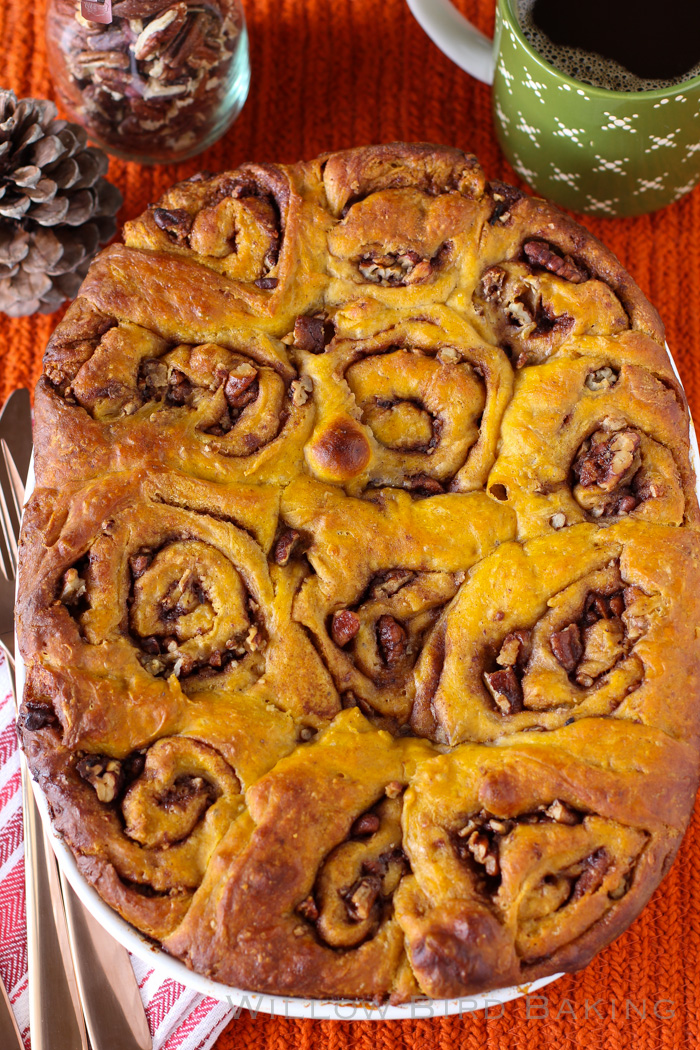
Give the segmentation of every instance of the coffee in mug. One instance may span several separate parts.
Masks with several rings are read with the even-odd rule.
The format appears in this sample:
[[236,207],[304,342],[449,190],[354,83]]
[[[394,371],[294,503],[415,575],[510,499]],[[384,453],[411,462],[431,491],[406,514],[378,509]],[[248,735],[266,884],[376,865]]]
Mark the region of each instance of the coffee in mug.
[[700,73],[700,0],[677,0],[671,3],[660,0],[588,0],[578,3],[571,0],[517,0],[517,16],[525,38],[546,61],[574,80],[611,91],[637,92],[672,87]]
[[538,193],[572,209],[609,217],[648,213],[686,195],[700,180],[700,0],[496,0],[496,22],[493,42],[463,17],[449,0],[406,0],[417,19],[446,54],[473,75],[493,84],[493,115],[499,143],[515,171]]

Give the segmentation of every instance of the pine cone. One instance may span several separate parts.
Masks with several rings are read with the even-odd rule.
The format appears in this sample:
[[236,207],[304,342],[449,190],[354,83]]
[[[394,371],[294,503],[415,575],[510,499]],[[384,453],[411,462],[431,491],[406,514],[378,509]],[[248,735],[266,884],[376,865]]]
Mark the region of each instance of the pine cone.
[[107,156],[99,149],[87,146],[87,135],[82,127],[57,118],[56,106],[50,101],[27,98],[18,101],[13,91],[0,91],[0,310],[13,317],[54,311],[66,299],[74,297],[98,248],[116,233],[115,216],[123,200],[119,191],[103,177],[108,165]]

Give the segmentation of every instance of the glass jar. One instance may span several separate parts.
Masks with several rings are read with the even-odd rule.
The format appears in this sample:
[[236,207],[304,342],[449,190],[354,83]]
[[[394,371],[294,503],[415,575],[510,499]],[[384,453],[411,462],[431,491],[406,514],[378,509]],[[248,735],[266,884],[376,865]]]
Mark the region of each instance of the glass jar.
[[[58,99],[70,118],[85,126],[91,140],[113,154],[129,160],[154,163],[179,161],[196,155],[216,141],[236,119],[247,97],[250,75],[248,43],[244,13],[239,0],[111,0],[111,20],[106,24],[87,19],[81,9],[81,0],[48,0],[47,33],[49,64]],[[110,18],[110,5],[107,1],[105,18]]]

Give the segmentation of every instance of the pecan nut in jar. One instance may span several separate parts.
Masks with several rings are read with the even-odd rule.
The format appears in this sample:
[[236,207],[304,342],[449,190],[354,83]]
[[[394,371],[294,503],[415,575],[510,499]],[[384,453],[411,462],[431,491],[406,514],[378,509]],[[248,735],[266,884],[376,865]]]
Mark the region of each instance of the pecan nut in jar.
[[81,0],[49,0],[47,31],[52,76],[60,103],[70,116],[85,126],[91,138],[108,151],[128,159],[158,162],[178,160],[197,154],[217,140],[237,117],[247,96],[250,74],[245,18],[239,0],[112,0],[110,23],[91,21]]

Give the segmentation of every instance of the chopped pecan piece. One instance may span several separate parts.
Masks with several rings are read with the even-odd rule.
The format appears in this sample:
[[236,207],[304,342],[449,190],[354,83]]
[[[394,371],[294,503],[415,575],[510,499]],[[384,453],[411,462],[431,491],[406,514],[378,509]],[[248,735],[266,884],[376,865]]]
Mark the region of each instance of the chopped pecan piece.
[[551,818],[554,822],[572,826],[579,823],[579,819],[576,813],[569,806],[557,799],[545,810],[546,815]]
[[152,554],[143,552],[129,556],[129,564],[134,580],[142,576],[149,566],[153,558]]
[[193,219],[185,209],[176,209],[154,208],[153,217],[156,224],[163,231],[179,246],[185,246],[192,227]]
[[599,889],[611,864],[612,860],[603,846],[585,860],[585,869],[576,882],[568,903],[574,902],[587,894],[593,894]]
[[123,776],[120,761],[101,754],[85,756],[76,763],[76,770],[80,776],[94,788],[100,802],[109,803],[114,800],[123,784]]
[[24,727],[27,731],[34,732],[49,727],[54,727],[58,726],[58,720],[54,710],[50,705],[34,701],[27,701],[24,705],[22,720]]
[[341,648],[348,644],[358,633],[360,626],[360,621],[358,616],[349,609],[334,612],[331,627],[331,635],[335,644]]
[[162,400],[165,394],[168,383],[168,374],[166,362],[155,358],[143,360],[140,365],[138,384],[145,401]]
[[279,538],[276,543],[274,549],[273,557],[276,564],[282,566],[287,565],[294,550],[300,539],[300,534],[297,530],[291,529],[287,529]]
[[610,389],[617,381],[618,375],[611,367],[607,366],[588,374],[585,381],[586,387],[594,392]]
[[306,404],[313,390],[313,381],[310,376],[304,375],[290,384],[290,390],[293,404],[297,407],[301,407]]
[[494,202],[494,206],[488,221],[490,225],[495,225],[496,222],[504,223],[510,218],[510,210],[515,203],[524,196],[523,192],[516,188],[503,183],[496,182],[491,185],[490,194]]
[[392,616],[386,614],[381,616],[377,622],[377,636],[380,649],[385,662],[389,667],[399,663],[406,651],[407,637],[405,630]]
[[555,657],[567,673],[574,672],[583,654],[583,646],[580,629],[577,623],[572,623],[565,628],[552,634],[550,638],[550,646]]
[[353,920],[362,921],[368,919],[371,913],[380,892],[380,879],[378,875],[368,875],[362,878],[346,899],[346,907],[349,915]]
[[361,836],[374,834],[379,829],[380,823],[379,817],[376,814],[368,813],[362,815],[356,819],[351,828],[350,833],[353,836]]
[[415,573],[410,570],[395,569],[385,572],[373,580],[369,591],[371,599],[378,600],[385,599],[394,595],[403,587],[414,578]]
[[570,256],[563,257],[553,250],[547,242],[539,240],[532,240],[524,244],[523,251],[529,263],[542,268],[572,283],[582,283],[589,279],[589,275],[585,268],[574,262]]
[[467,841],[467,845],[474,858],[477,862],[485,867],[487,875],[492,876],[497,876],[500,871],[500,866],[497,853],[487,835],[476,830],[472,832]]
[[86,585],[85,580],[81,578],[75,568],[70,568],[65,573],[63,577],[60,600],[64,605],[71,606],[77,604],[79,600],[83,597],[86,591]]
[[583,488],[596,487],[607,494],[617,487],[637,466],[637,455],[641,440],[640,435],[631,429],[623,429],[611,434],[601,430],[594,433],[588,442],[584,442],[581,450],[573,465],[573,470]]
[[187,376],[181,371],[177,369],[173,369],[169,378],[169,386],[167,396],[168,401],[179,406],[184,405],[192,394],[193,388],[191,383]]
[[304,918],[311,922],[315,922],[319,916],[318,908],[312,895],[310,895],[298,905],[296,911]]
[[496,705],[503,715],[515,714],[523,710],[523,695],[521,683],[518,679],[511,665],[507,669],[489,673],[484,673],[484,680],[491,694]]
[[523,672],[531,655],[531,631],[520,629],[510,633],[505,637],[496,661],[501,667],[514,667]]
[[327,341],[326,337],[327,333],[326,328],[327,322],[325,316],[300,316],[296,318],[294,326],[294,346],[303,351],[318,354],[323,352]]
[[406,486],[409,490],[418,492],[428,496],[444,494],[445,488],[443,484],[438,480],[424,473],[410,476],[405,479]]
[[576,682],[585,687],[589,687],[595,679],[610,670],[625,652],[624,639],[624,624],[618,616],[607,619],[600,619],[585,629],[583,657],[576,671]]
[[258,397],[258,389],[256,383],[258,375],[257,370],[251,365],[243,364],[230,372],[224,382],[224,396],[230,408],[240,410]]

